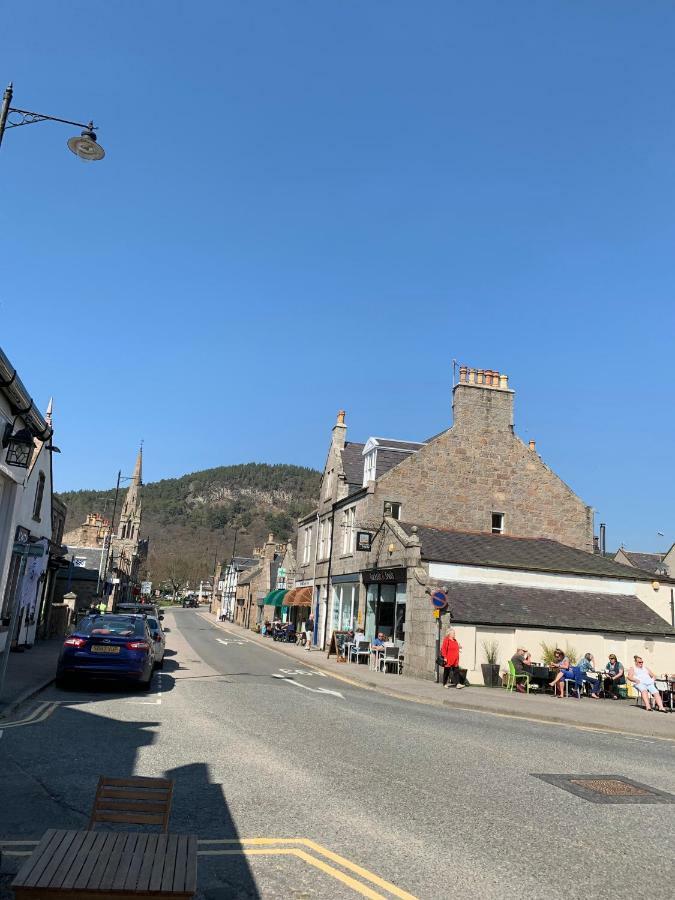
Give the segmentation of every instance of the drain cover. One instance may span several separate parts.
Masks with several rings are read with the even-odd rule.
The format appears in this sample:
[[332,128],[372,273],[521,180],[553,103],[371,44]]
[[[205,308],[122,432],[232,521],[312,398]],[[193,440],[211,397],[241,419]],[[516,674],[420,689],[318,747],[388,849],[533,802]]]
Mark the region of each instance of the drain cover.
[[675,796],[619,775],[571,775],[537,774],[533,773],[534,777],[567,791],[588,801],[596,803],[648,803],[652,804],[675,803]]

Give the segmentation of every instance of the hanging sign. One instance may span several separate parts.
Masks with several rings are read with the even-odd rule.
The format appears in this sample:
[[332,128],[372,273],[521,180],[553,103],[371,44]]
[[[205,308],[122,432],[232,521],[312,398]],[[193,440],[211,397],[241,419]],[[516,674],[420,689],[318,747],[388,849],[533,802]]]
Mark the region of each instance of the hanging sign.
[[365,531],[357,531],[356,538],[356,550],[359,551],[370,552],[372,543],[372,533]]

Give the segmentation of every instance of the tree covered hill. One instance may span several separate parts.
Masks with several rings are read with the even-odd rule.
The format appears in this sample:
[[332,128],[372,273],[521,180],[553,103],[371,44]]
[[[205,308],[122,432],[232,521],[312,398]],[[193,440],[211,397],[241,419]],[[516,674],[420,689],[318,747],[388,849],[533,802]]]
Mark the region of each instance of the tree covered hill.
[[[149,576],[155,584],[167,579],[179,568],[184,574],[184,579],[193,581],[212,575],[215,559],[226,560],[232,553],[234,530],[238,528],[237,554],[246,555],[263,542],[269,532],[273,532],[278,540],[286,540],[294,535],[296,518],[312,509],[318,495],[321,474],[313,469],[283,464],[275,465],[249,463],[211,469],[143,485],[143,510],[141,535],[150,537]],[[108,518],[112,516],[115,488],[101,491],[83,490],[60,493],[60,497],[68,506],[66,532],[82,523],[88,513],[99,513]],[[125,488],[123,484],[118,501],[116,517],[117,523]]]

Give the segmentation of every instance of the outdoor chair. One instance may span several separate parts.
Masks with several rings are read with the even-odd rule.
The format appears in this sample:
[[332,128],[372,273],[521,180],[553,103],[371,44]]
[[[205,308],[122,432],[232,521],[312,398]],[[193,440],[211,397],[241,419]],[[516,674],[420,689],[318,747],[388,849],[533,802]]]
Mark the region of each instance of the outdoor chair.
[[584,683],[584,674],[576,667],[572,667],[569,671],[573,674],[574,678],[563,678],[563,688],[565,697],[569,696],[569,690],[573,688],[576,692],[577,699],[581,699]]
[[142,825],[158,825],[166,834],[170,814],[174,782],[168,779],[144,777],[119,778],[100,776],[88,829],[93,830],[96,823],[118,823]]
[[355,657],[357,664],[361,658],[369,659],[370,655],[370,640],[362,640],[353,644],[350,648],[350,662],[353,662]]
[[387,671],[387,666],[395,666],[398,674],[400,674],[401,668],[400,648],[398,646],[388,645],[390,646],[385,645],[384,651],[379,660],[379,663],[381,671]]
[[513,692],[514,689],[519,681],[524,682],[528,695],[531,687],[530,681],[530,677],[528,673],[520,674],[516,673],[514,664],[511,659],[508,662],[508,675],[506,688],[509,692]]

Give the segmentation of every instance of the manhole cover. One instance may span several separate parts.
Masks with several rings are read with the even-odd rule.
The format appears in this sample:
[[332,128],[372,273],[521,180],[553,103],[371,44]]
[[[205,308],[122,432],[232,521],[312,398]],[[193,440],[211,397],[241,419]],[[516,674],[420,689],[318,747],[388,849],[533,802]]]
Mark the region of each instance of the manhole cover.
[[578,785],[603,795],[612,796],[647,796],[651,794],[650,790],[637,787],[625,781],[617,779],[571,779],[571,783]]
[[537,774],[533,773],[534,777],[553,785],[591,802],[598,803],[648,803],[652,804],[675,803],[675,797],[671,794],[634,781],[621,775],[571,775]]

